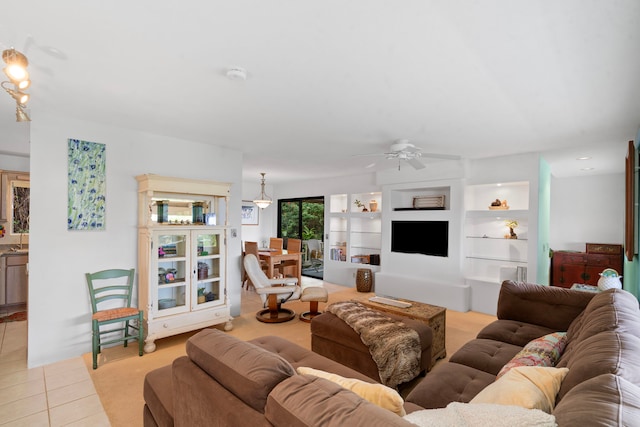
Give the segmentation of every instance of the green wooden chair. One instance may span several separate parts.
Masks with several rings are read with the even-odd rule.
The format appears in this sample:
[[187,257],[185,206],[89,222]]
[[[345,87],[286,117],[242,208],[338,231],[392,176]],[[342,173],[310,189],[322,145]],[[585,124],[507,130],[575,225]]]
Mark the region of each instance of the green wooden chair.
[[[131,306],[131,301],[135,269],[112,269],[91,273],[86,273],[86,278],[92,305],[92,337],[93,369],[97,369],[97,356],[101,351],[102,346],[124,341],[124,347],[128,346],[128,340],[138,340],[139,348],[139,356],[143,355],[144,332],[143,323],[143,311]],[[122,331],[123,336],[116,338],[109,337],[108,341],[102,342],[101,336],[105,334],[115,334]],[[123,327],[100,330],[101,326],[124,322]],[[133,320],[137,320],[136,327],[129,322]],[[99,309],[100,305],[104,309]]]

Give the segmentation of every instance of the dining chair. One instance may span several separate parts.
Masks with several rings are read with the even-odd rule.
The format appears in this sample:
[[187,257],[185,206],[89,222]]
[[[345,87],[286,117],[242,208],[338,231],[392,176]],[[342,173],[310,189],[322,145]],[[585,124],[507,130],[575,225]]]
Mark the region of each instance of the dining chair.
[[[267,263],[263,260],[260,259],[259,254],[259,250],[258,243],[251,241],[246,241],[244,244],[244,255],[248,254],[252,254],[256,256],[260,263],[262,270],[266,272],[268,268]],[[243,288],[246,284],[246,288],[248,291],[249,287],[254,285],[249,278],[247,274],[245,269],[243,268],[242,284]]]
[[[301,253],[302,247],[302,239],[288,238],[287,241],[287,253]],[[282,260],[278,266],[278,270],[282,275],[287,276],[287,270],[291,270],[292,267],[298,267],[299,262],[292,260]],[[300,266],[297,268],[302,268]]]
[[276,238],[272,237],[271,239],[270,237],[270,243],[269,248],[282,251],[283,249],[283,239],[281,238]]
[[[110,269],[92,273],[86,273],[86,279],[90,295],[92,311],[92,343],[93,369],[97,369],[97,357],[103,346],[120,342],[124,342],[124,347],[128,347],[128,341],[137,339],[139,347],[139,356],[143,355],[144,334],[143,319],[143,311],[131,306],[132,293],[135,269]],[[102,326],[123,322],[123,327],[112,328],[101,330]],[[101,336],[109,333],[109,340],[102,341]],[[136,322],[133,326],[132,321]],[[121,331],[123,335],[119,336]]]
[[293,310],[280,307],[285,301],[300,299],[301,289],[296,278],[289,278],[269,279],[260,267],[258,258],[252,254],[245,255],[243,263],[246,271],[262,301],[265,308],[256,313],[257,320],[267,323],[280,323],[288,321],[295,317],[295,313]]
[[310,239],[306,241],[309,253],[309,257],[312,267],[317,271],[323,267],[323,252],[322,241],[318,239]]

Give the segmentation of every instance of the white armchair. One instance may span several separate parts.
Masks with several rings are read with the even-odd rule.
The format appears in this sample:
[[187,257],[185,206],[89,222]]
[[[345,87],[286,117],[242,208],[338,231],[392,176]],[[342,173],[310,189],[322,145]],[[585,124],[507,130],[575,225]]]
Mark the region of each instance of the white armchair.
[[252,254],[247,254],[244,258],[244,265],[246,273],[255,287],[256,291],[260,296],[266,308],[256,313],[257,320],[267,323],[279,323],[289,321],[295,317],[295,311],[280,307],[285,301],[300,299],[301,289],[297,284],[299,279],[295,278],[269,279],[261,268],[258,258]]

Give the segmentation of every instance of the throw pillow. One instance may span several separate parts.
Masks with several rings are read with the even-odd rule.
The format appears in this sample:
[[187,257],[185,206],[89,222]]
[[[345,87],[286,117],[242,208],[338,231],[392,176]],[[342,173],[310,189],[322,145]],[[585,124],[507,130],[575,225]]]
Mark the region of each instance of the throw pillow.
[[554,409],[556,396],[563,380],[569,370],[568,368],[539,367],[535,366],[523,366],[512,369],[496,381],[485,388],[472,399],[469,403],[488,403],[519,406],[531,409],[539,409],[549,413]]
[[502,368],[497,376],[497,380],[512,368],[522,366],[533,366],[554,367],[559,359],[566,345],[566,332],[554,332],[531,341],[506,364]]
[[397,391],[384,385],[376,383],[368,383],[361,380],[343,377],[339,375],[307,367],[297,367],[297,373],[305,375],[311,375],[329,380],[353,392],[364,399],[376,405],[391,411],[402,417],[406,414],[403,404],[405,402]]
[[483,427],[487,426],[496,427],[530,426],[543,427],[557,427],[555,416],[536,409],[526,409],[521,407],[493,404],[469,404],[458,402],[452,402],[444,408],[422,410],[413,412],[402,418],[418,426],[430,427],[434,426],[445,427]]

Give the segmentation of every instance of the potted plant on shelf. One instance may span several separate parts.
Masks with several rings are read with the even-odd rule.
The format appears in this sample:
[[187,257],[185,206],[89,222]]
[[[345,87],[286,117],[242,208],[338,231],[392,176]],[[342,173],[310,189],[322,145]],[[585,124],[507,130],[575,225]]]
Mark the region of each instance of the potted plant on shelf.
[[505,223],[506,226],[509,227],[509,233],[504,236],[507,239],[517,239],[517,235],[514,231],[514,229],[518,226],[518,222],[515,220],[506,220]]
[[202,288],[198,288],[197,292],[198,294],[198,303],[200,304],[206,302],[205,293],[204,295],[205,289],[203,286]]
[[354,202],[354,203],[357,207],[362,209],[362,212],[366,212],[368,211],[364,204],[359,200],[357,198]]

